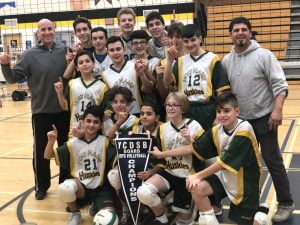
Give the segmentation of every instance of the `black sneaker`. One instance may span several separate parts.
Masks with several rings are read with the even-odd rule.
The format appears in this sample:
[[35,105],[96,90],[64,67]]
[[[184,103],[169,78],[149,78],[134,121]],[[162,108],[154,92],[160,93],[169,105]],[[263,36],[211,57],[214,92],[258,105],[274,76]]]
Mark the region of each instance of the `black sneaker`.
[[43,190],[39,190],[35,192],[35,199],[38,200],[42,200],[46,198],[47,192]]

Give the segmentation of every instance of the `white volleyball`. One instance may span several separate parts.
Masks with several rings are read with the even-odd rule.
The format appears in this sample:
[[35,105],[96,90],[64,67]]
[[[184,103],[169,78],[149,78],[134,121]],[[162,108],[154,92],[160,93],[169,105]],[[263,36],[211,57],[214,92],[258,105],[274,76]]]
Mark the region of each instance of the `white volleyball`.
[[93,225],[118,225],[119,222],[117,214],[113,211],[108,209],[103,209],[105,210],[101,210],[94,216]]

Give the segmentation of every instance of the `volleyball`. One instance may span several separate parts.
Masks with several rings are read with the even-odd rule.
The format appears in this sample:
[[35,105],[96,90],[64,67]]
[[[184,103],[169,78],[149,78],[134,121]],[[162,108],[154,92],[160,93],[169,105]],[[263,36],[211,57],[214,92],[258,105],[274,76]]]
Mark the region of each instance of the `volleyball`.
[[106,210],[101,210],[94,216],[93,225],[118,225],[119,221],[117,216],[116,213],[111,210],[105,209]]

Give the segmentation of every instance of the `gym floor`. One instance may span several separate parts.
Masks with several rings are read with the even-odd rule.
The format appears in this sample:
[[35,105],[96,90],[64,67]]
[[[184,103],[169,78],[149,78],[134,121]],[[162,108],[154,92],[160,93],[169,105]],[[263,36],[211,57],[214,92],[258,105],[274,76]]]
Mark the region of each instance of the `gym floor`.
[[[4,89],[3,95],[0,99],[2,103],[0,110],[0,178],[1,182],[0,189],[0,217],[1,225],[35,224],[42,225],[58,225],[65,224],[70,215],[65,211],[65,205],[57,198],[56,191],[58,180],[58,169],[53,159],[51,160],[52,180],[52,184],[46,199],[41,201],[34,200],[34,184],[32,166],[32,148],[33,142],[32,136],[31,121],[30,98],[28,97],[23,101],[12,101],[11,97],[6,95],[19,87],[11,86]],[[279,225],[300,225],[300,196],[297,190],[300,185],[300,140],[299,136],[300,120],[300,81],[289,82],[289,95],[285,103],[283,123],[279,130],[279,139],[284,160],[286,166],[295,203],[295,210],[291,219],[284,223],[275,223]],[[261,197],[261,202],[267,202],[270,206],[269,219],[273,215],[276,210],[276,199],[271,179],[265,166],[263,168],[264,173]],[[224,201],[224,212],[220,219],[221,224],[234,224],[227,219],[228,207],[227,201]],[[87,225],[92,223],[92,218],[89,217],[86,208],[82,210],[83,220],[81,225]]]

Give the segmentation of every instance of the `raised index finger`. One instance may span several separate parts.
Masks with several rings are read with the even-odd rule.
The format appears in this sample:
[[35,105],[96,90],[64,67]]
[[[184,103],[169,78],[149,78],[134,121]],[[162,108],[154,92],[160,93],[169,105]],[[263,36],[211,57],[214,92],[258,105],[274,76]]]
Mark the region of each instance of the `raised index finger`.
[[52,126],[53,130],[56,134],[57,133],[57,129],[55,125],[53,123]]

